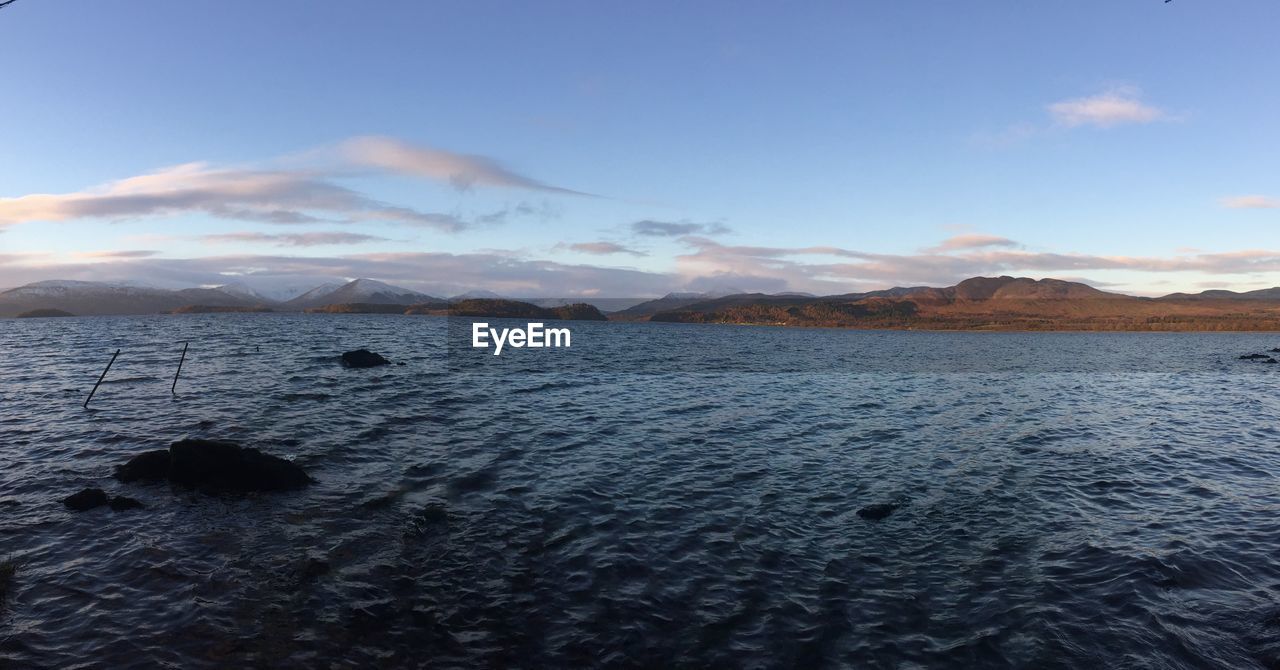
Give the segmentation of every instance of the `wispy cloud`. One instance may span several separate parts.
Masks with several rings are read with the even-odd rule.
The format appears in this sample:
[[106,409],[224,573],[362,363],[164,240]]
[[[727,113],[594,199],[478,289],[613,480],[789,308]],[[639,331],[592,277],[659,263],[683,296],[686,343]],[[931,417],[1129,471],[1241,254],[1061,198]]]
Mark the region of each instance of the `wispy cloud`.
[[[1255,275],[1280,272],[1280,250],[1244,250],[1229,252],[1185,254],[1169,257],[1112,256],[983,248],[947,253],[931,251],[913,255],[876,253],[832,247],[756,247],[723,245],[707,238],[687,237],[681,239],[692,251],[677,257],[677,267],[685,277],[731,276],[736,277],[765,277],[785,284],[795,290],[840,292],[856,287],[882,287],[888,285],[948,285],[972,276],[999,274],[1053,274],[1121,270],[1154,273],[1194,273],[1206,275]],[[823,262],[822,255],[834,260]]]
[[730,232],[729,228],[719,223],[695,223],[686,221],[674,222],[668,222],[652,220],[641,220],[631,224],[631,231],[638,235],[658,237],[674,237],[697,234],[706,235],[724,234]]
[[466,224],[453,215],[418,211],[410,208],[386,204],[308,172],[270,171],[214,168],[204,163],[191,163],[113,182],[84,191],[62,194],[35,194],[11,198],[0,198],[0,226],[36,221],[54,222],[81,219],[120,219],[188,214],[203,214],[225,219],[276,224],[345,223],[376,220],[401,222],[449,231],[460,230]]
[[138,259],[107,263],[43,263],[34,258],[23,264],[0,264],[0,287],[9,287],[49,278],[101,281],[126,281],[145,277],[149,283],[172,288],[224,284],[233,281],[245,281],[256,287],[311,286],[327,281],[369,277],[435,295],[454,295],[476,289],[487,289],[507,295],[561,297],[590,295],[616,297],[660,295],[679,285],[679,278],[671,274],[513,257],[508,254],[407,252],[363,254],[323,257],[274,255],[229,255],[182,259]]
[[1234,209],[1275,209],[1280,208],[1280,198],[1273,197],[1262,195],[1246,195],[1242,196],[1234,196],[1221,199],[1222,206]]
[[924,249],[925,252],[940,253],[961,250],[995,247],[1017,247],[1018,243],[1010,239],[1002,237],[982,234],[963,234],[950,237],[935,246]]
[[455,232],[473,225],[501,223],[514,215],[552,216],[553,205],[521,202],[497,211],[470,216],[424,211],[383,201],[337,183],[356,169],[409,175],[448,182],[458,187],[495,186],[537,190],[549,194],[586,194],[540,182],[505,168],[492,159],[414,146],[388,137],[354,138],[340,145],[338,166],[307,153],[300,167],[264,169],[237,167],[217,167],[201,161],[178,165],[68,193],[54,194],[30,194],[0,199],[0,227],[30,222],[54,222],[89,219],[120,220],[193,214],[247,222],[274,224],[341,224],[375,221],[393,222]]
[[[46,255],[0,255],[0,286],[12,286],[41,279],[132,280],[143,278],[158,285],[189,286],[225,283],[233,279],[252,280],[251,284],[300,286],[353,277],[373,277],[438,295],[450,295],[481,288],[518,296],[649,296],[676,290],[733,289],[764,292],[801,291],[831,295],[893,286],[948,285],[972,276],[1008,274],[1030,276],[1082,277],[1094,272],[1119,271],[1169,276],[1186,285],[1219,278],[1237,287],[1254,282],[1272,283],[1280,268],[1280,250],[1250,249],[1222,252],[1177,253],[1169,256],[1120,256],[1024,251],[1019,244],[983,244],[934,252],[947,241],[916,254],[886,254],[833,246],[782,247],[727,245],[705,236],[686,236],[675,239],[687,250],[676,257],[674,271],[664,272],[557,262],[530,257],[530,253],[498,250],[460,254],[415,252],[308,256],[240,254],[181,259],[153,257],[83,257],[71,258]],[[1160,285],[1160,280],[1151,278],[1143,282],[1149,286]]]
[[71,255],[78,258],[107,260],[130,259],[145,258],[155,256],[161,253],[156,250],[108,250],[106,251],[95,251],[77,252]]
[[200,239],[206,242],[218,244],[223,243],[258,243],[286,247],[300,247],[354,245],[369,242],[386,241],[387,238],[371,235],[341,232],[316,232],[292,234],[273,234],[254,232],[235,232],[232,233],[203,235]]
[[592,195],[583,192],[548,184],[510,170],[492,159],[482,156],[455,153],[439,149],[414,145],[392,137],[369,136],[349,139],[340,145],[341,154],[350,163],[396,173],[418,176],[447,182],[460,189],[467,189],[477,186],[489,186],[527,189],[552,193],[585,196]]
[[559,244],[555,247],[588,254],[599,255],[627,254],[635,256],[646,256],[647,254],[613,242],[600,241],[598,242],[590,242],[566,244]]
[[1088,125],[1104,128],[1108,128],[1124,124],[1137,124],[1148,123],[1166,118],[1167,114],[1162,110],[1142,101],[1140,91],[1130,87],[1123,87],[1114,89],[1092,96],[1061,101],[1049,105],[1048,110],[1055,123],[1067,127],[1076,127]]

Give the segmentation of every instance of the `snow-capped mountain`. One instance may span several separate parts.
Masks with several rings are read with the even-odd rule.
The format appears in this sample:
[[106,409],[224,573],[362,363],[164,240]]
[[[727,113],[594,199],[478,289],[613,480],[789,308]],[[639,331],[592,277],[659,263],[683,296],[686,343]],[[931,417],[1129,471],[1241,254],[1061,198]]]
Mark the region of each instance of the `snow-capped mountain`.
[[258,301],[265,303],[271,302],[275,302],[276,300],[263,294],[242,282],[234,282],[215,287],[219,291],[232,295]]
[[406,305],[427,302],[439,302],[439,299],[426,294],[390,285],[376,280],[361,278],[345,284],[334,286],[327,283],[282,304],[283,309],[301,310],[339,304],[383,304]]

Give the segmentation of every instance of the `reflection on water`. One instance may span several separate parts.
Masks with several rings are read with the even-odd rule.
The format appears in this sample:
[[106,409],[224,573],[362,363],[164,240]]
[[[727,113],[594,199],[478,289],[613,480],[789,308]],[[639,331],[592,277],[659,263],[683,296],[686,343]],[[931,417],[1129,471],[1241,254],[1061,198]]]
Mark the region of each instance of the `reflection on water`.
[[[1277,371],[1234,360],[1236,355],[1280,345],[1280,335],[888,333],[575,322],[574,348],[470,359],[442,319],[387,316],[211,315],[197,316],[0,321],[0,552],[22,564],[0,619],[0,661],[29,668],[101,663],[111,667],[359,664],[461,666],[817,666],[825,665],[1255,667],[1280,660],[1280,508]],[[114,463],[187,435],[232,439],[298,460],[319,482],[301,493],[212,498],[167,486],[123,486],[108,478]],[[145,511],[68,513],[58,499],[88,484],[139,498]],[[343,370],[336,354],[364,346],[406,366]],[[116,347],[123,353],[87,411],[79,405]],[[860,518],[857,510],[881,502],[900,506],[881,522]],[[192,341],[175,398],[168,391],[184,339]]]

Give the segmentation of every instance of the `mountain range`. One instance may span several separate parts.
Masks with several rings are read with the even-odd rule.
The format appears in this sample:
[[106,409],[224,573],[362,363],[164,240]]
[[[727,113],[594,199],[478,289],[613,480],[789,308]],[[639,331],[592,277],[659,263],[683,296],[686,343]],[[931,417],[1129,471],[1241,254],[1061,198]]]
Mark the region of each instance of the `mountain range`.
[[[621,299],[586,299],[616,321],[757,324],[803,326],[1007,330],[1280,330],[1280,287],[1244,292],[1210,290],[1195,294],[1176,293],[1154,299],[1104,291],[1082,283],[1053,279],[1003,277],[974,277],[949,287],[904,287],[828,296],[732,292],[671,294],[644,302]],[[324,284],[283,300],[273,299],[239,282],[216,287],[168,290],[139,286],[63,280],[43,281],[0,292],[0,318],[27,313],[86,315],[245,311],[297,311],[417,313],[447,313],[450,305],[510,303],[491,291],[475,291],[449,298],[440,298],[363,277],[350,282]],[[555,299],[528,300],[539,308],[553,309],[567,305],[570,301]]]
[[1157,298],[1140,297],[1103,291],[1076,281],[1004,277],[974,277],[949,287],[906,287],[825,297],[807,297],[748,294],[691,302],[673,308],[654,301],[610,316],[663,322],[757,324],[824,327],[885,328],[957,330],[1280,330],[1280,288],[1241,293],[1217,290],[1194,294],[1173,294]]

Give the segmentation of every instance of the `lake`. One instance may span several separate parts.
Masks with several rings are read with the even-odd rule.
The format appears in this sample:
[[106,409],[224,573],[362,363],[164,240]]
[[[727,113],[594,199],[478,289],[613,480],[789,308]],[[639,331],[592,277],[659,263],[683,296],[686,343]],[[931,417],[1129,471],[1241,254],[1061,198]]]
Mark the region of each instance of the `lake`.
[[[259,666],[610,667],[1263,667],[1280,662],[1280,393],[1280,367],[1236,359],[1280,345],[1280,334],[928,333],[572,321],[569,349],[505,349],[500,357],[469,346],[470,320],[376,315],[211,315],[0,320],[0,556],[19,565],[0,617],[0,664],[29,667]],[[227,439],[293,459],[318,480],[311,488],[287,493],[212,496],[165,485],[125,485],[110,478],[114,465],[187,436]],[[59,501],[87,485],[138,498],[146,510],[72,513]],[[402,364],[356,371],[338,365],[339,353],[364,346]],[[81,404],[116,348],[122,352],[86,410]],[[871,505],[891,505],[892,513],[877,521],[857,514]],[[191,343],[174,396],[169,390],[185,340]]]

